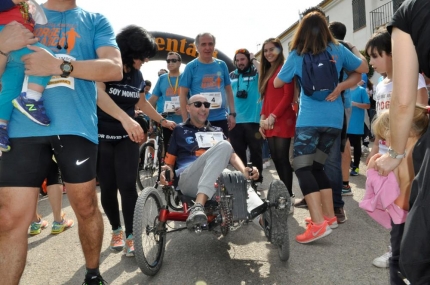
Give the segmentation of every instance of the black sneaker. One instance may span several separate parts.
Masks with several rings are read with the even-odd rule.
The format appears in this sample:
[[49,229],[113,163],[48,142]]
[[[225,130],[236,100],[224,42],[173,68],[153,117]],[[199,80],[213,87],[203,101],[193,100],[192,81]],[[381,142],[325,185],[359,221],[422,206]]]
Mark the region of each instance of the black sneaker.
[[189,215],[186,221],[187,228],[191,230],[196,226],[199,226],[207,224],[207,217],[205,213],[204,212],[204,206],[199,203],[195,203],[189,210]]
[[306,198],[302,198],[302,199],[297,201],[294,203],[294,207],[301,208],[307,208],[307,203],[305,199]]
[[102,277],[101,275],[98,275],[94,276],[87,276],[82,284],[83,285],[103,285],[108,284]]
[[345,212],[343,208],[344,207],[335,207],[334,210],[335,215],[337,219],[337,222],[340,224],[345,223],[345,222],[347,219]]

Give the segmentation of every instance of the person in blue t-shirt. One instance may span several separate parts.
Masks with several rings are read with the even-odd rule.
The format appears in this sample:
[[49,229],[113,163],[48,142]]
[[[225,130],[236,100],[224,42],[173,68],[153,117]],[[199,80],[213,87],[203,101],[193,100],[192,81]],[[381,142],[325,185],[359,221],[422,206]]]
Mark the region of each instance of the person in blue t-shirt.
[[365,89],[361,86],[357,86],[350,89],[350,92],[352,104],[352,112],[348,127],[347,134],[349,140],[351,145],[354,149],[354,153],[353,168],[350,173],[351,176],[357,176],[359,172],[359,166],[361,154],[361,138],[364,133],[364,123],[365,109],[370,109],[370,102],[369,97]]
[[198,94],[204,95],[211,104],[208,119],[213,126],[217,126],[222,128],[225,135],[228,137],[228,131],[234,128],[236,123],[236,114],[232,89],[228,70],[225,62],[213,57],[215,49],[216,38],[211,34],[207,33],[198,34],[195,40],[195,46],[199,55],[196,59],[188,63],[183,73],[179,83],[180,89],[180,102],[182,118],[185,122],[188,116],[186,109],[187,100],[188,96],[192,96]]
[[[334,90],[320,91],[315,91],[314,95],[320,96],[325,95],[326,99],[321,101],[315,100],[305,94],[303,88],[301,88],[300,104],[294,141],[294,169],[311,215],[307,229],[303,234],[296,236],[296,241],[300,243],[308,243],[326,236],[332,232],[331,228],[337,227],[337,220],[334,214],[331,184],[324,171],[325,161],[336,138],[340,135],[343,123],[344,107],[340,96],[340,92],[355,85],[360,80],[352,80],[348,78],[337,85]],[[360,73],[368,72],[367,62],[357,57],[345,47],[337,42],[329,31],[325,17],[320,12],[310,12],[301,20],[291,44],[291,51],[286,62],[275,79],[274,84],[275,88],[279,88],[290,82],[297,76],[301,82],[303,59],[304,54],[310,52],[315,55],[327,50],[335,60],[338,77],[342,68]]]

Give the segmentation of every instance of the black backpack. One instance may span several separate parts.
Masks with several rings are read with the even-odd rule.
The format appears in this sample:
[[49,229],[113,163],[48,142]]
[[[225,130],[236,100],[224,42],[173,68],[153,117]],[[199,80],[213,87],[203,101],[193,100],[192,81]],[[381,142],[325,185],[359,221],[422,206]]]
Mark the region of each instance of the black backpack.
[[335,89],[339,82],[337,71],[336,67],[335,62],[329,52],[326,50],[316,55],[310,53],[305,53],[303,57],[302,72],[301,82],[300,83],[304,91],[304,94],[316,100],[321,101],[325,100],[325,97],[329,95],[332,92],[327,92],[326,96],[323,97],[319,96],[317,97],[313,95],[315,91],[331,91]]

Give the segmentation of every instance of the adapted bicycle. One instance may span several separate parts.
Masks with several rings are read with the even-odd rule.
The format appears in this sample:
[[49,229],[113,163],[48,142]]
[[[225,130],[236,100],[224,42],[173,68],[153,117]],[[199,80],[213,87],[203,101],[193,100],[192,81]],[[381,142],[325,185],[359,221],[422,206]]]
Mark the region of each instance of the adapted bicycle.
[[[282,181],[274,180],[270,185],[267,198],[257,207],[250,208],[249,197],[257,194],[252,192],[254,190],[245,179],[241,172],[235,171],[222,173],[215,184],[216,192],[215,196],[204,205],[208,220],[207,224],[196,226],[191,230],[198,234],[204,231],[219,231],[224,237],[230,232],[250,223],[253,219],[257,219],[261,215],[260,223],[268,240],[278,248],[279,257],[283,261],[288,261],[290,254],[288,227],[288,214],[292,203],[286,187]],[[134,216],[134,236],[136,261],[143,273],[150,276],[156,275],[161,268],[164,256],[167,236],[169,234],[187,229],[187,227],[172,228],[166,224],[170,221],[186,222],[189,214],[188,210],[193,204],[194,197],[189,197],[180,194],[180,198],[183,208],[181,212],[172,212],[163,202],[157,190],[152,187],[147,187],[141,193],[136,204]]]

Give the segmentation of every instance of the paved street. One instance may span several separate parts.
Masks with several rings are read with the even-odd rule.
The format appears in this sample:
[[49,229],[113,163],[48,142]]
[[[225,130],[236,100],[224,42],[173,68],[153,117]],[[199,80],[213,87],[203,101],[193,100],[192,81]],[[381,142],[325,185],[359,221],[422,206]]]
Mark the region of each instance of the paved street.
[[[125,257],[122,253],[113,252],[109,249],[110,229],[106,216],[104,216],[105,230],[100,269],[103,277],[112,285],[121,284],[242,284],[389,284],[388,278],[389,274],[388,269],[375,268],[372,264],[372,260],[386,251],[389,244],[389,232],[374,222],[358,205],[364,194],[365,177],[364,172],[365,168],[362,164],[360,176],[350,178],[354,196],[344,197],[348,221],[333,231],[331,235],[308,245],[298,244],[295,240],[296,235],[303,232],[305,228],[304,218],[308,216],[308,211],[304,209],[295,209],[294,215],[289,217],[291,252],[290,260],[284,263],[279,260],[276,248],[267,242],[262,231],[252,224],[241,228],[225,237],[219,237],[210,232],[199,235],[185,231],[172,234],[168,236],[163,266],[156,277],[145,276],[137,266],[134,258]],[[57,236],[52,236],[49,229],[34,237],[29,236],[29,247],[27,264],[21,283],[26,285],[51,284],[82,284],[85,270],[83,256],[77,234],[79,228],[75,227]],[[42,198],[39,204],[40,213],[51,223],[53,219],[47,198]],[[277,176],[273,165],[264,171],[265,187]],[[64,210],[69,218],[75,218],[65,194],[63,198]],[[302,197],[296,178],[293,186],[297,197]]]

